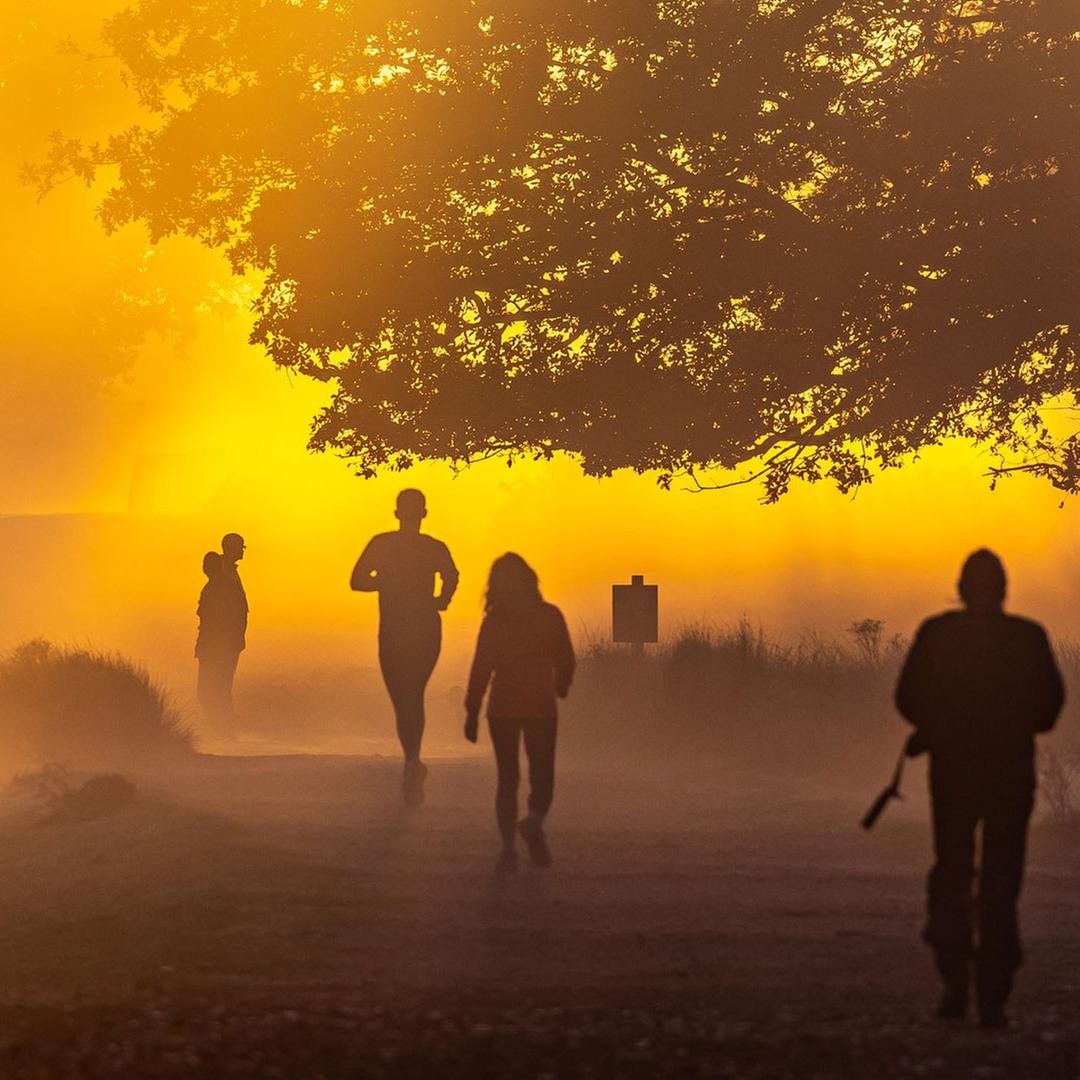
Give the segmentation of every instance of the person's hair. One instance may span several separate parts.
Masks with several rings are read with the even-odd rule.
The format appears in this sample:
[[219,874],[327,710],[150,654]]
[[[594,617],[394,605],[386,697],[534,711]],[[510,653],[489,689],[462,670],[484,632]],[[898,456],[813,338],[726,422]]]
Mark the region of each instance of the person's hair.
[[972,553],[964,562],[958,584],[958,591],[963,602],[968,605],[1002,604],[1005,598],[1007,583],[1005,570],[1002,562],[998,556],[990,550],[983,548]]
[[222,540],[222,546],[223,548],[233,542],[244,543],[243,538],[240,534],[234,532],[226,533]]
[[537,575],[521,556],[514,553],[507,553],[495,560],[490,571],[485,598],[485,610],[487,614],[497,613],[501,614],[523,612],[536,607],[543,603]]
[[222,557],[220,553],[215,551],[207,551],[203,558],[202,565],[203,571],[207,578],[211,578],[221,569]]
[[396,510],[407,515],[422,515],[426,510],[426,500],[424,495],[420,490],[413,488],[402,489],[396,500]]

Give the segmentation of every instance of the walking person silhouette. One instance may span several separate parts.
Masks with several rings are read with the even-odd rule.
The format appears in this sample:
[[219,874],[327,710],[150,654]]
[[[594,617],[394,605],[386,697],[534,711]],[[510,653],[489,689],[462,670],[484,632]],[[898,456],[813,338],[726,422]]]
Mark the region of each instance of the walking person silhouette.
[[[945,991],[938,1014],[949,1019],[966,1015],[972,971],[981,1023],[988,1027],[1006,1026],[1005,1005],[1022,958],[1017,911],[1024,867],[1027,830],[1035,793],[1034,735],[1052,728],[1065,700],[1062,682],[1046,633],[1039,624],[1004,612],[1006,577],[1002,562],[991,552],[982,548],[965,560],[958,587],[963,606],[923,622],[903,666],[896,692],[897,708],[917,729],[907,744],[910,756],[929,751],[935,863],[928,880],[928,916],[923,938],[932,948]],[[981,825],[981,854],[976,901],[972,902],[976,838]]]
[[[395,515],[399,522],[398,530],[373,536],[355,565],[350,581],[353,591],[378,592],[379,606],[378,644],[380,668],[395,714],[397,732],[404,756],[403,793],[407,805],[422,805],[427,768],[420,758],[425,723],[424,694],[441,649],[441,613],[449,607],[460,577],[446,544],[419,531],[427,513],[425,497],[418,489],[405,489],[397,497]],[[435,576],[440,578],[440,592],[435,594]]]
[[[575,655],[563,615],[557,607],[543,600],[535,571],[518,555],[509,552],[493,562],[486,592],[485,612],[471,669],[466,699],[465,738],[475,743],[478,737],[478,717],[489,682],[488,721],[497,767],[496,818],[503,846],[495,869],[508,873],[517,869],[515,833],[520,831],[535,865],[548,867],[552,860],[542,825],[553,799],[557,717],[556,697],[567,697],[575,669]],[[530,790],[527,817],[517,822],[517,795],[519,783],[519,743],[523,736],[529,767]]]
[[204,556],[203,570],[208,579],[201,592],[197,611],[199,626],[195,655],[199,662],[198,681],[198,697],[204,716],[223,734],[232,734],[235,718],[233,698],[233,684],[240,654],[245,649],[248,617],[248,603],[236,564],[243,556],[245,549],[243,538],[233,532],[222,539],[222,552],[209,552]]

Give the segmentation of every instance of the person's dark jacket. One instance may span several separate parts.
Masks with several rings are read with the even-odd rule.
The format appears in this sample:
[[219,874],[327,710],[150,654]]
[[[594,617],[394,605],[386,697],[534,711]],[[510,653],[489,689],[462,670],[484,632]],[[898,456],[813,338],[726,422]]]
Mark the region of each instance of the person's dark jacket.
[[209,581],[201,591],[197,611],[199,626],[195,655],[199,658],[217,657],[241,652],[245,649],[248,610],[246,597],[238,576],[231,578],[224,574]]
[[488,708],[488,716],[537,719],[554,718],[557,714],[556,697],[566,697],[572,680],[576,663],[574,651],[564,618],[558,607],[545,602],[520,612],[488,613],[482,623],[470,675],[466,701],[466,712],[473,717],[479,712],[488,683],[492,682]]
[[1034,735],[1052,729],[1064,702],[1064,686],[1045,631],[1038,623],[999,611],[976,612],[965,609],[942,614],[923,622],[903,666],[896,691],[896,705],[901,714],[916,727],[918,746],[933,753],[1031,755]]

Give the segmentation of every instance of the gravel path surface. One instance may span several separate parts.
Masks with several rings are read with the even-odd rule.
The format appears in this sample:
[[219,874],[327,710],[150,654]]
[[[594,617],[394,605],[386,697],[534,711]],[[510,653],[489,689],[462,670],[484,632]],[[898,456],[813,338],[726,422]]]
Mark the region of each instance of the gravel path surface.
[[854,827],[861,802],[686,769],[677,777],[608,775],[567,768],[550,832],[557,860],[553,870],[495,876],[490,769],[482,763],[433,762],[428,805],[411,813],[396,805],[397,766],[375,759],[285,757],[200,760],[183,774],[140,784],[141,798],[124,814],[78,826],[34,828],[27,807],[9,803],[0,824],[0,1078],[151,1077],[865,1077],[1080,1078],[1080,941],[1076,900],[1080,861],[1071,837],[1036,829],[1024,913],[1029,959],[1016,994],[1012,1030],[996,1033],[928,1020],[936,992],[928,957],[917,941],[927,841],[925,811],[916,797],[894,810],[872,837]]

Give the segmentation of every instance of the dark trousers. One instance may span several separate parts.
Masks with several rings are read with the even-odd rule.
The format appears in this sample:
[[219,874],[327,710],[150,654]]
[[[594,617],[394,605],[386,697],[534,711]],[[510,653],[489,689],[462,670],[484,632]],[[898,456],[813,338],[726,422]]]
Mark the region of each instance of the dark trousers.
[[[1017,910],[1024,868],[1027,829],[1034,802],[1034,770],[1031,761],[974,762],[969,758],[962,761],[934,760],[930,763],[935,861],[928,880],[928,919],[923,938],[933,947],[938,970],[947,985],[966,994],[973,959],[978,999],[982,1006],[1001,1006],[1012,989],[1014,975],[1022,960]],[[971,896],[975,870],[976,834],[981,825],[981,853],[976,896]]]
[[379,644],[380,669],[394,710],[397,733],[406,760],[419,759],[425,724],[424,698],[427,684],[437,662],[441,647],[441,624],[437,617],[434,621],[422,618],[398,621],[388,624],[385,618],[380,627]]
[[223,651],[199,656],[197,694],[201,709],[206,719],[219,726],[230,727],[234,719],[233,684],[240,654],[238,651]]
[[553,801],[555,755],[557,728],[557,718],[533,718],[489,717],[489,728],[497,764],[496,820],[505,844],[513,845],[518,812],[519,762],[519,742],[523,734],[529,770],[530,793],[528,799],[529,815],[542,819],[546,815]]

